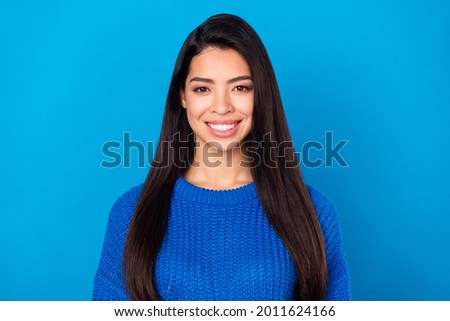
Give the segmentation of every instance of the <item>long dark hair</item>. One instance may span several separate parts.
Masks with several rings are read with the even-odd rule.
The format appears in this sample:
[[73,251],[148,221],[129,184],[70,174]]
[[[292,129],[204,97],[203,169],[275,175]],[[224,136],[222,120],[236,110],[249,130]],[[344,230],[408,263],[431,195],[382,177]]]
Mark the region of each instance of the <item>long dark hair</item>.
[[[253,126],[245,141],[254,142],[265,142],[269,133],[271,142],[281,143],[284,149],[272,148],[264,148],[264,144],[256,144],[253,150],[256,157],[252,157],[251,173],[261,202],[270,222],[287,248],[293,261],[296,271],[295,298],[299,300],[321,300],[325,295],[327,280],[325,249],[321,228],[302,176],[291,140],[273,68],[264,45],[252,27],[239,17],[227,14],[219,14],[211,17],[189,34],[182,47],[176,61],[168,93],[159,141],[153,161],[131,221],[124,248],[123,259],[123,280],[131,300],[161,300],[161,296],[157,293],[153,281],[153,272],[159,250],[167,227],[171,196],[176,180],[186,171],[194,156],[194,142],[192,132],[187,119],[186,111],[181,105],[179,93],[183,89],[192,58],[208,47],[227,49],[233,49],[240,53],[249,65],[253,77],[254,101]],[[268,166],[275,160],[283,166]]]

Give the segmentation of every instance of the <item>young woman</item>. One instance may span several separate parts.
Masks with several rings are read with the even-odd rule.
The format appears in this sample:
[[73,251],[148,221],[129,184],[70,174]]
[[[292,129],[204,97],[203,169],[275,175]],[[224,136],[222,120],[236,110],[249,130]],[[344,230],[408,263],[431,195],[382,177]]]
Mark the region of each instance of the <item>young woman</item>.
[[134,187],[119,198],[111,210],[99,266],[95,277],[93,300],[350,300],[349,280],[336,211],[328,198],[312,187],[304,183],[289,133],[274,72],[266,50],[256,32],[239,17],[224,14],[210,17],[187,37],[177,59],[169,89],[158,147],[148,176],[144,184]]

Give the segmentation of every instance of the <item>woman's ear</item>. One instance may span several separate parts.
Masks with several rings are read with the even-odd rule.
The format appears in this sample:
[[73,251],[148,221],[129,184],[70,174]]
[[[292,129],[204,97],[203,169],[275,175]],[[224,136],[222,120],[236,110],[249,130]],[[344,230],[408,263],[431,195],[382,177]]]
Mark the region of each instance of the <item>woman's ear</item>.
[[180,100],[181,104],[182,107],[185,108],[186,108],[186,103],[184,91],[182,88],[180,88],[179,95]]

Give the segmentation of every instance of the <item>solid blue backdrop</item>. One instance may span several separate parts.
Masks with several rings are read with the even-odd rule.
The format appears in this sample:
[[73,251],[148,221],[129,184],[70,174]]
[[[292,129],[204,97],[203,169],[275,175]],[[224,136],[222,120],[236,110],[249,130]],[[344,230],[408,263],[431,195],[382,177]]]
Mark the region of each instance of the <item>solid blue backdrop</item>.
[[[211,15],[225,12],[240,15],[256,29],[266,46],[275,68],[292,136],[298,151],[308,141],[325,142],[325,131],[333,132],[333,144],[348,140],[339,153],[349,166],[343,168],[334,160],[332,166],[302,167],[306,181],[328,195],[338,209],[351,276],[351,285],[354,300],[450,300],[449,180],[450,146],[450,1],[266,1],[213,1],[203,3],[174,1],[76,1],[60,3],[48,1],[1,1],[0,6],[0,128],[2,135],[0,225],[0,300],[89,300],[110,208],[122,193],[145,179],[149,166],[139,167],[137,147],[131,149],[130,167],[104,168],[101,161],[112,161],[102,151],[102,146],[109,141],[123,142],[126,132],[134,142],[157,142],[169,80],[178,51],[189,32]],[[311,159],[324,158],[323,150],[310,154]]]

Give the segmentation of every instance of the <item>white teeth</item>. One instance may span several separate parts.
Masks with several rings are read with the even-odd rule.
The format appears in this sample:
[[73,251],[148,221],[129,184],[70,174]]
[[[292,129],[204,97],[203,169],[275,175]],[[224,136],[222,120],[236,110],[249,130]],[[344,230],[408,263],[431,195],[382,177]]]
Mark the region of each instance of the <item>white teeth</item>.
[[230,124],[215,124],[207,123],[209,127],[213,128],[214,130],[221,131],[227,131],[233,129],[237,124],[238,123]]

